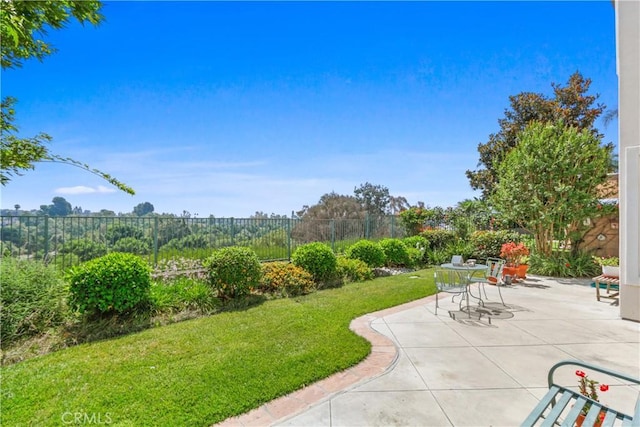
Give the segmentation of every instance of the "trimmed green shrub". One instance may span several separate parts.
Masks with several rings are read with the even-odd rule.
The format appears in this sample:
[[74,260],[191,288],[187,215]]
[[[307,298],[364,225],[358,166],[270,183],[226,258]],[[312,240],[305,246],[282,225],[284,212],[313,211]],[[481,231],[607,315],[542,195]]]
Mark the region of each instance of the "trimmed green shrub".
[[402,238],[402,240],[405,244],[409,250],[409,256],[413,266],[417,266],[422,265],[428,263],[428,259],[427,255],[429,247],[429,243],[425,237],[419,235]]
[[426,250],[429,246],[429,241],[423,236],[417,235],[403,238],[402,241],[408,248],[415,248],[421,250]]
[[399,239],[394,239],[389,238],[380,240],[379,244],[385,255],[385,265],[389,267],[400,267],[409,265],[410,263],[409,253],[405,244]]
[[302,268],[287,262],[270,262],[262,265],[262,277],[258,289],[264,293],[279,294],[283,296],[293,296],[306,294],[314,291],[316,287],[311,274]]
[[359,282],[374,279],[374,274],[370,267],[363,260],[344,257],[337,257],[337,274],[346,282]]
[[12,258],[3,258],[0,264],[0,276],[2,280],[2,292],[0,292],[0,310],[2,317],[0,324],[0,329],[2,348],[6,348],[18,338],[37,335],[45,332],[49,329],[63,324],[69,315],[66,300],[68,296],[68,287],[54,266],[48,266],[39,261],[23,260]]
[[361,240],[346,248],[345,255],[347,258],[360,260],[362,261],[371,268],[380,267],[384,265],[385,261],[385,254],[384,252],[378,243],[367,240]]
[[336,276],[337,259],[335,255],[329,246],[319,242],[315,242],[299,246],[292,254],[292,262],[296,265],[311,273],[315,282],[319,284],[322,283],[327,284],[334,280]]
[[207,269],[209,282],[212,287],[216,290],[219,298],[226,299],[240,298],[249,294],[252,289],[258,286],[261,276],[261,268],[259,260],[255,252],[249,248],[243,247],[228,247],[214,251],[210,257],[203,261],[203,266]]
[[489,257],[500,257],[501,248],[504,243],[520,241],[520,235],[519,233],[506,230],[499,230],[497,231],[477,231],[473,233],[470,238],[470,243],[473,248],[473,257],[477,259],[485,259]]
[[149,301],[149,291],[151,283],[150,274],[150,268],[145,261],[136,255],[126,253],[114,252],[72,268],[67,272],[67,279],[70,283],[70,305],[82,313],[125,313]]
[[412,247],[408,247],[407,250],[409,258],[409,263],[406,265],[409,267],[419,267],[425,263],[424,258],[426,251],[422,250]]
[[456,241],[457,238],[455,232],[447,230],[439,229],[433,229],[431,230],[425,230],[420,234],[429,242],[429,249],[434,250],[443,249],[450,244]]

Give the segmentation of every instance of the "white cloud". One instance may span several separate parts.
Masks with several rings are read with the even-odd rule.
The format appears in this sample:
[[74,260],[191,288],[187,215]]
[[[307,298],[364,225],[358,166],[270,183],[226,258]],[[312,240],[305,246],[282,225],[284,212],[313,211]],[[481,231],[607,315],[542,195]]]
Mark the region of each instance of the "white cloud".
[[91,194],[102,194],[113,193],[117,191],[114,189],[99,185],[100,186],[94,187],[83,186],[65,187],[57,188],[55,191],[56,194],[70,195]]

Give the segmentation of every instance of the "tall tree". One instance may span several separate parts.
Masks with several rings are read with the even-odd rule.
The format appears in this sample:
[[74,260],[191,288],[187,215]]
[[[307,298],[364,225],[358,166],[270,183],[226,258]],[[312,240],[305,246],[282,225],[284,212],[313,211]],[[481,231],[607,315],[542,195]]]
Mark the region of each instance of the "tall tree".
[[61,217],[70,215],[73,211],[71,204],[63,197],[53,197],[51,205],[41,205],[40,210],[46,215],[53,217]]
[[388,213],[389,206],[391,199],[388,187],[380,185],[374,185],[368,182],[367,182],[354,189],[355,198],[369,215],[383,215]]
[[143,216],[148,214],[154,212],[154,205],[149,202],[143,202],[145,203],[140,203],[133,208],[133,213],[137,216]]
[[601,138],[589,130],[566,126],[562,121],[551,123],[532,123],[523,131],[515,148],[509,152],[497,168],[498,181],[491,199],[493,206],[501,212],[504,217],[515,222],[534,234],[537,253],[551,257],[554,239],[563,241],[576,252],[584,234],[583,224],[585,219],[599,216],[598,186],[605,182],[608,170],[608,165],[612,144],[601,145]]
[[302,210],[296,213],[299,218],[304,219],[359,219],[364,217],[364,211],[362,206],[358,200],[352,196],[341,195],[333,192],[322,195],[317,205],[310,206],[304,206]]
[[510,103],[510,109],[506,109],[504,117],[499,120],[500,131],[489,136],[489,142],[478,144],[478,151],[480,156],[478,166],[482,167],[475,171],[466,171],[471,187],[482,191],[485,198],[492,193],[497,182],[497,167],[509,152],[517,143],[518,134],[526,128],[532,122],[552,123],[562,119],[566,126],[571,126],[580,130],[586,129],[597,137],[601,136],[593,126],[595,121],[606,108],[603,104],[594,104],[600,95],[587,95],[592,79],[585,79],[578,71],[570,76],[566,86],[552,83],[554,95],[551,99],[542,94],[525,92],[509,97]]
[[406,198],[402,196],[390,196],[389,206],[389,210],[392,215],[395,215],[405,210],[406,209],[410,208],[410,205]]
[[[354,197],[331,192],[323,195],[317,204],[310,207],[305,205],[296,215],[302,220],[297,223],[292,231],[292,235],[294,239],[301,242],[324,241],[330,241],[334,237],[339,240],[346,235],[357,235],[362,236],[362,220],[365,216],[365,212],[360,202]],[[337,234],[333,233],[338,230]]]
[[[100,10],[103,3],[94,0],[76,1],[67,0],[45,1],[2,0],[0,10],[0,34],[2,42],[0,46],[1,57],[0,64],[3,69],[22,67],[23,61],[33,58],[40,60],[54,52],[55,48],[44,40],[48,29],[61,29],[74,19],[83,24],[87,22],[97,26],[103,19]],[[12,177],[34,168],[34,163],[46,161],[63,163],[75,166],[95,174],[127,193],[134,194],[134,190],[107,174],[78,161],[51,153],[45,145],[53,139],[44,132],[30,138],[18,137],[18,128],[15,122],[15,98],[6,97],[1,100],[0,134],[0,185],[6,185]]]

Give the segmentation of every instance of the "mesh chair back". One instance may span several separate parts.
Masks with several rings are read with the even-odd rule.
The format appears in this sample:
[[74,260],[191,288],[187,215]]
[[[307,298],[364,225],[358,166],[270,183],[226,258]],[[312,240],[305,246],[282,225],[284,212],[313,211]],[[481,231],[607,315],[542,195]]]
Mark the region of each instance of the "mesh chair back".
[[461,293],[465,291],[467,283],[466,282],[466,277],[464,272],[444,269],[436,269],[434,273],[435,283],[439,291],[444,292],[457,293]]

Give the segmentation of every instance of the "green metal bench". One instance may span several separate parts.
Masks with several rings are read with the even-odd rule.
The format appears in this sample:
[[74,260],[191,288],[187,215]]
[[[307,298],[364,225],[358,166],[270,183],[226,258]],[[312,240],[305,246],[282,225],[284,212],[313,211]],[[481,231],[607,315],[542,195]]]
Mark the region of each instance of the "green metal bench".
[[561,366],[572,365],[598,372],[636,384],[640,384],[640,379],[630,377],[630,376],[591,364],[575,360],[566,360],[555,364],[550,370],[548,374],[549,391],[532,411],[521,425],[522,427],[531,426],[550,426],[559,425],[565,427],[573,427],[585,406],[591,406],[581,426],[586,427],[595,426],[601,412],[605,412],[601,427],[613,426],[616,420],[621,420],[621,424],[615,425],[630,426],[640,426],[640,394],[636,403],[633,417],[617,410],[606,406],[601,403],[582,395],[579,391],[569,389],[555,383],[553,377],[555,370]]

